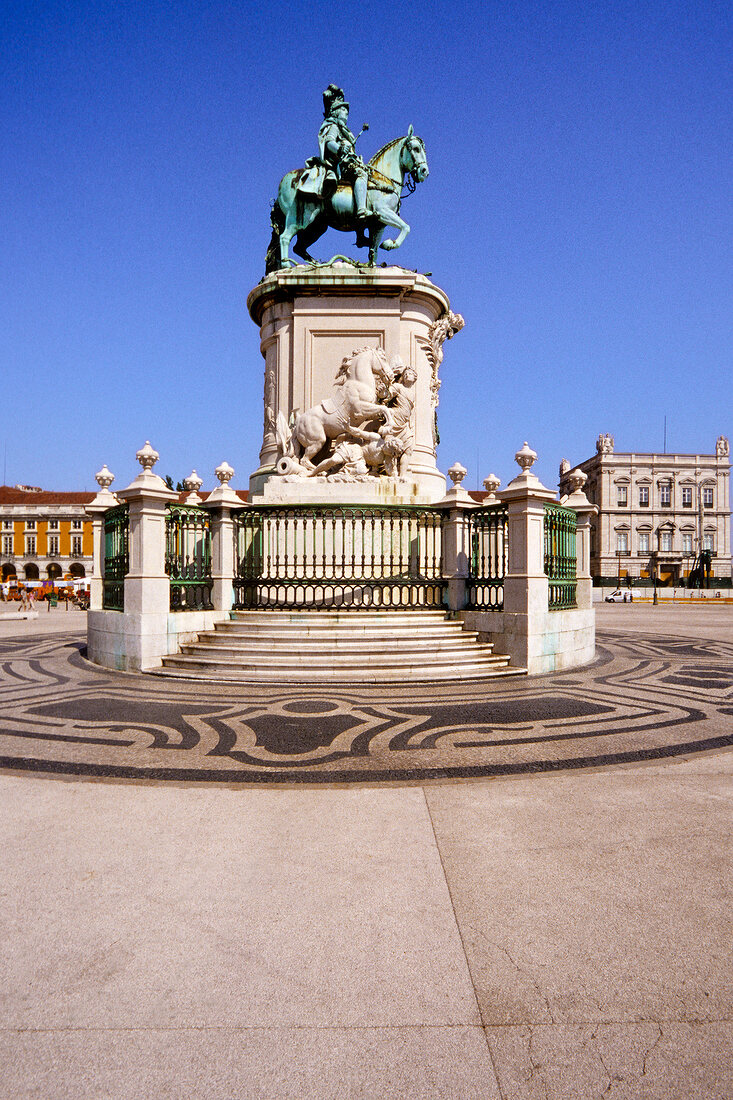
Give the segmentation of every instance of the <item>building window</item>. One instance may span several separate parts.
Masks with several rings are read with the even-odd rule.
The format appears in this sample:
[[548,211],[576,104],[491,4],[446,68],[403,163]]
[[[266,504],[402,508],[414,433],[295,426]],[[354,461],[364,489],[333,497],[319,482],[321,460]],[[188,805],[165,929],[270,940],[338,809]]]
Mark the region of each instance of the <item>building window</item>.
[[13,535],[4,535],[2,539],[2,553],[7,556],[12,556],[13,552]]
[[662,531],[660,537],[660,549],[663,551],[672,551],[672,531]]
[[26,530],[34,531],[36,528],[36,521],[32,519],[27,519],[25,525]]
[[702,490],[703,507],[708,508],[713,508],[713,491],[712,487],[707,487]]
[[629,537],[628,532],[617,532],[617,553],[629,554]]
[[693,503],[692,496],[692,487],[682,487],[682,508],[691,508]]
[[703,537],[703,549],[712,551],[714,548],[714,534],[705,534]]
[[72,530],[81,530],[83,521],[78,519],[74,519],[71,524]]
[[665,483],[660,486],[660,502],[662,507],[671,507],[671,483]]
[[683,533],[682,538],[682,550],[684,554],[693,554],[693,537],[692,533]]
[[71,541],[71,555],[76,557],[78,556],[82,556],[82,536],[72,536]]
[[638,545],[640,553],[648,553],[650,549],[649,532],[639,532],[638,537]]
[[48,537],[48,556],[58,556],[59,552],[59,537],[56,535],[52,535]]
[[48,530],[59,531],[59,523],[58,519],[49,519],[48,524]]
[[3,522],[3,529],[13,531],[13,521],[5,519]]
[[617,488],[617,507],[621,507],[624,508],[628,506],[628,490],[626,485],[619,485]]
[[639,507],[644,508],[649,508],[649,486],[639,486]]
[[36,535],[27,535],[25,541],[25,551],[26,555],[36,555]]

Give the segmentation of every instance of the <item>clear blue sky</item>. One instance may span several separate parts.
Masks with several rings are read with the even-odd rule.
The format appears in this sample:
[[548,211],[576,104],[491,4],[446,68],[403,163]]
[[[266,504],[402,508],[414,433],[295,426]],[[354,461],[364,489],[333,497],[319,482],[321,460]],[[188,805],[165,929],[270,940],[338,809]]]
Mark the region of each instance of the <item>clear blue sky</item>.
[[[599,430],[614,433],[617,450],[661,450],[666,413],[668,450],[712,452],[717,434],[733,435],[733,155],[733,4],[722,2],[492,3],[324,3],[124,2],[10,3],[0,13],[3,172],[0,178],[0,358],[3,394],[0,449],[7,447],[7,480],[64,490],[94,488],[93,473],[106,461],[121,488],[137,473],[134,453],[148,437],[161,454],[158,472],[182,479],[194,465],[211,488],[214,468],[225,457],[237,470],[234,484],[244,488],[257,462],[262,426],[262,359],[245,297],[261,276],[269,234],[269,207],[281,175],[315,152],[324,86],[333,80],[345,87],[355,128],[370,122],[359,148],[366,156],[413,124],[426,145],[431,175],[403,205],[413,233],[393,260],[433,275],[467,325],[445,348],[440,410],[441,469],[460,459],[469,469],[469,488],[492,470],[505,482],[517,472],[512,455],[526,438],[539,453],[538,474],[554,487],[561,457],[577,462],[591,455]],[[313,250],[327,258],[352,238],[335,234]]]

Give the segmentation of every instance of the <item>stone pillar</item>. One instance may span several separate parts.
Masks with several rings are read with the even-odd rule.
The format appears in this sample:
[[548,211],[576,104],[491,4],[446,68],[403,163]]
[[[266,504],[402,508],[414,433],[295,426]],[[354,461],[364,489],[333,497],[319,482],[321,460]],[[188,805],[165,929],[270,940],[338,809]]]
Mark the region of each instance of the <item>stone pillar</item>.
[[141,473],[128,487],[117,494],[129,507],[130,568],[124,583],[124,610],[127,626],[129,667],[149,667],[167,650],[168,616],[170,604],[170,583],[165,571],[165,534],[166,504],[178,499],[178,494],[168,489],[164,481],[151,471],[159,456],[148,441],[136,456],[142,467]]
[[84,511],[92,517],[93,550],[92,575],[90,581],[90,610],[94,611],[101,610],[103,605],[104,555],[104,513],[109,509],[118,505],[118,498],[108,490],[114,480],[114,476],[105,465],[94,477],[101,489]]
[[230,611],[234,601],[233,581],[235,569],[235,557],[233,513],[247,506],[228,485],[235,471],[228,463],[222,462],[215,472],[220,484],[209,496],[203,505],[211,515],[212,551],[212,603],[215,611]]
[[526,443],[515,457],[523,471],[504,489],[497,492],[496,496],[508,506],[508,565],[504,583],[504,612],[514,614],[525,620],[528,635],[532,633],[531,619],[535,614],[546,615],[548,609],[549,583],[544,571],[544,504],[556,500],[555,493],[543,485],[530,469],[537,456]]
[[452,487],[436,506],[447,512],[443,526],[443,576],[448,580],[448,606],[451,612],[464,610],[466,602],[466,581],[469,572],[470,552],[467,517],[469,512],[477,506],[466,490],[460,486],[468,471],[459,463],[455,463],[448,471],[448,475],[453,483]]
[[598,513],[598,507],[590,503],[583,490],[588,476],[580,469],[575,469],[566,477],[571,493],[561,500],[562,506],[574,509],[577,515],[576,548],[576,605],[578,609],[588,609],[592,607],[593,598],[590,565],[591,516]]

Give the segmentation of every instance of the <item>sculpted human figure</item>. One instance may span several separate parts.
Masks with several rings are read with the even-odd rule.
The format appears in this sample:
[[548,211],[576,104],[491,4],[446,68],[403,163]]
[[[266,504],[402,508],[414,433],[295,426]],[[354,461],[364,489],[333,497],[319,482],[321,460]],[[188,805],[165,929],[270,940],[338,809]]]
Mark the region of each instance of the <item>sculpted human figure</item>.
[[[366,124],[356,136],[348,126],[349,106],[339,85],[330,84],[323,93],[324,119],[318,134],[318,155],[308,159],[304,169],[291,170],[281,179],[271,211],[272,235],[266,257],[267,273],[290,266],[294,262],[290,255],[291,241],[294,255],[309,263],[318,263],[308,250],[329,228],[348,233],[356,231],[356,247],[369,247],[368,265],[375,265],[379,249],[394,250],[402,245],[411,229],[400,213],[404,187],[410,192],[429,175],[424,143],[409,126],[407,133],[388,142],[365,164],[356,151],[356,143]],[[390,228],[398,230],[395,237],[385,239],[385,232]]]
[[397,374],[389,389],[393,399],[389,404],[393,411],[390,433],[399,442],[401,449],[399,460],[399,475],[402,479],[406,476],[410,458],[414,447],[414,422],[416,371],[411,365],[403,366],[398,356],[393,364]]
[[[356,137],[348,127],[349,103],[345,101],[343,90],[333,83],[323,92],[324,118],[318,133],[319,153],[318,162],[312,157],[307,164],[311,170],[320,163],[326,170],[321,176],[309,174],[310,180],[318,180],[314,189],[320,189],[320,193],[334,189],[340,180],[351,184],[354,197],[354,213],[357,221],[363,222],[367,216],[367,189],[368,175],[366,166],[355,150]],[[313,182],[301,181],[301,188],[306,190],[313,186]]]
[[332,471],[338,471],[351,476],[362,476],[368,473],[367,466],[364,459],[362,445],[345,435],[341,435],[337,440],[333,452],[309,472],[307,476],[316,476],[327,474]]

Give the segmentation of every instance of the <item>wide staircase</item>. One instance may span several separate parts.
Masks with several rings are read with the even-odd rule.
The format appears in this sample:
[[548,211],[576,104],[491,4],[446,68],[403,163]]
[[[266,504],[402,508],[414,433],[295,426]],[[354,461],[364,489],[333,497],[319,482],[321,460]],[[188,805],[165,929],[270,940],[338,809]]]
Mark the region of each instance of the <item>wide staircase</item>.
[[217,624],[214,630],[200,633],[196,642],[181,645],[181,653],[163,658],[163,667],[151,671],[167,677],[231,683],[281,682],[314,684],[339,682],[384,683],[478,680],[527,674],[524,669],[509,667],[509,657],[494,654],[492,644],[479,640],[476,632],[463,629],[460,621],[452,620],[442,611],[267,611],[232,611],[230,619]]

